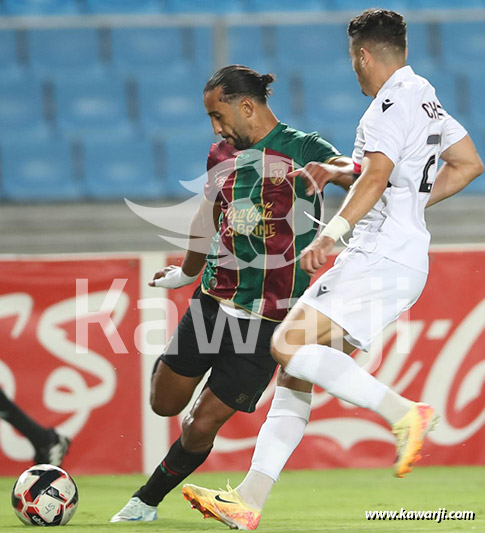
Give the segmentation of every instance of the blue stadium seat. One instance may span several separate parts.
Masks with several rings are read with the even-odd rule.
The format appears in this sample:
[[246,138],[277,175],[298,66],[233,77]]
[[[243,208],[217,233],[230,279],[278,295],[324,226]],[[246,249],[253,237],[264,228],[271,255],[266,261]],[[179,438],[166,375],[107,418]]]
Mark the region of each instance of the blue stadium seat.
[[159,13],[161,10],[161,5],[160,0],[85,0],[87,11],[93,13]]
[[324,25],[304,25],[280,26],[276,27],[277,51],[279,68],[306,68],[312,66],[318,69],[333,72],[344,69],[351,69],[348,51],[348,41],[345,24],[326,24]]
[[166,68],[184,61],[182,36],[180,28],[113,28],[112,33],[112,46],[113,62],[115,66],[129,72],[135,72],[154,71],[162,74]]
[[457,94],[456,76],[452,73],[446,71],[442,69],[439,70],[433,69],[429,72],[423,71],[417,73],[423,76],[434,86],[438,98],[441,104],[448,113],[452,115],[456,114],[459,108],[458,97],[461,96]]
[[245,0],[226,0],[222,2],[219,0],[166,0],[166,10],[170,12],[179,13],[215,13],[219,14],[228,13],[235,13],[244,11],[247,7]]
[[12,80],[25,75],[25,68],[18,63],[17,56],[17,33],[13,30],[0,30],[0,80]]
[[152,141],[131,138],[124,140],[112,140],[96,141],[86,140],[84,144],[85,185],[88,196],[97,199],[112,199],[126,197],[130,199],[159,197],[162,191],[161,177],[157,173],[155,169],[155,161]]
[[33,15],[44,14],[48,15],[55,14],[74,14],[78,13],[76,0],[3,0],[5,12],[10,15]]
[[167,76],[163,77],[144,77],[139,80],[138,89],[140,117],[142,127],[149,133],[162,133],[168,130],[209,128],[210,124],[203,105],[203,90],[206,79],[201,77],[195,77],[191,71],[182,76],[174,77]]
[[[481,124],[483,129],[485,129],[483,126],[485,123],[485,101],[484,97],[485,83],[485,73],[482,69],[478,69],[475,71],[469,73],[469,84],[470,90],[469,94],[470,100],[470,117],[476,124]],[[485,152],[481,152],[482,158],[485,158]]]
[[112,50],[113,62],[115,66],[125,72],[132,73],[156,73],[176,76],[181,70],[190,68],[209,75],[212,58],[211,36],[208,28],[168,28],[113,28],[112,33]]
[[229,63],[245,65],[262,73],[266,70],[269,62],[269,58],[267,52],[267,43],[263,36],[265,29],[261,26],[233,26],[228,28],[229,54]]
[[43,108],[42,87],[39,81],[28,76],[13,80],[0,80],[0,137],[4,139],[13,138],[41,138],[48,135],[48,129],[43,117]]
[[430,30],[430,25],[427,23],[422,23],[412,22],[407,25],[408,47],[409,51],[408,62],[416,73],[420,73],[423,70],[429,71],[430,69],[437,68],[440,64],[438,52],[440,43],[433,40],[434,36]]
[[321,11],[325,6],[321,0],[300,0],[296,3],[295,0],[248,0],[249,11],[260,11],[258,12],[272,11],[276,12],[295,11]]
[[483,64],[483,60],[485,56],[485,22],[452,23],[443,23],[441,26],[441,38],[443,59],[446,66],[456,71],[462,71],[466,73],[470,70],[476,70],[477,66]]
[[6,198],[13,201],[51,201],[74,200],[80,198],[82,191],[79,183],[74,177],[71,153],[71,147],[68,142],[57,139],[48,141],[8,141],[1,144],[2,161],[3,191]]
[[[357,14],[361,12],[367,7],[369,7],[369,4],[363,4],[361,0],[327,0],[326,4],[328,9],[333,10],[346,10],[355,11]],[[382,6],[387,9],[394,10],[399,12],[408,8],[407,0],[386,0]],[[375,5],[371,3],[370,6]],[[380,5],[382,4],[376,3]]]
[[468,8],[483,8],[484,4],[483,0],[463,0],[459,3],[453,0],[407,0],[410,9],[445,9]]
[[116,78],[88,80],[60,80],[55,85],[57,116],[57,122],[62,132],[73,137],[89,134],[98,138],[107,137],[123,137],[132,134],[132,127],[127,117],[127,103],[125,91],[125,83]]
[[268,104],[279,120],[292,125],[295,112],[295,105],[292,88],[291,79],[287,72],[281,71],[276,80],[270,87],[273,93],[268,97]]
[[98,29],[88,28],[79,29],[74,28],[70,29],[31,30],[28,32],[30,63],[35,71],[58,78],[62,76],[71,79],[75,78],[82,79],[87,75],[91,76],[101,74],[103,69],[99,59],[99,46]]
[[[197,191],[202,192],[204,183],[206,179],[205,174],[208,154],[212,143],[216,142],[209,129],[196,135],[188,133],[186,135],[166,137],[164,144],[164,159],[163,164],[165,171],[164,190],[164,194],[168,196],[175,196],[188,197],[194,195],[178,181],[187,181],[191,182],[198,179]],[[188,186],[194,188],[194,183]]]
[[313,69],[303,73],[303,85],[305,97],[305,114],[310,124],[349,124],[351,128],[355,129],[362,115],[370,104],[372,100],[363,96],[355,76],[351,69],[337,73],[330,73],[324,70]]

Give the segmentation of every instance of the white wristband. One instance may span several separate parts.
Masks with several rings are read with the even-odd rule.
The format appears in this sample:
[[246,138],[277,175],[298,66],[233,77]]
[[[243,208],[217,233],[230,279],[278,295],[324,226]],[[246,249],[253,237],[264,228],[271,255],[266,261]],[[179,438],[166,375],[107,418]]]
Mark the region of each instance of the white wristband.
[[322,236],[328,236],[336,242],[344,235],[350,230],[350,226],[347,220],[343,216],[335,215],[326,226],[322,232]]
[[191,283],[197,279],[198,275],[194,276],[189,276],[185,274],[180,266],[177,266],[168,271],[164,277],[154,280],[155,286],[169,289],[173,289],[181,287],[187,285]]

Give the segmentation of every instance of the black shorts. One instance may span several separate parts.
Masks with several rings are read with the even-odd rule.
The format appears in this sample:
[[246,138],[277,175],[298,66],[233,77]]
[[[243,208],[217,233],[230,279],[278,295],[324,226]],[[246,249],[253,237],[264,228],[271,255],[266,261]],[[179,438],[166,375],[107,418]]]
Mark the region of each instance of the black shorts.
[[253,413],[257,402],[273,376],[277,364],[270,355],[270,340],[274,330],[279,323],[263,319],[258,320],[238,319],[225,313],[214,298],[204,294],[199,287],[193,294],[191,304],[182,318],[164,353],[158,358],[155,369],[160,359],[178,374],[189,377],[202,376],[211,368],[208,385],[212,392],[224,403],[236,410]]

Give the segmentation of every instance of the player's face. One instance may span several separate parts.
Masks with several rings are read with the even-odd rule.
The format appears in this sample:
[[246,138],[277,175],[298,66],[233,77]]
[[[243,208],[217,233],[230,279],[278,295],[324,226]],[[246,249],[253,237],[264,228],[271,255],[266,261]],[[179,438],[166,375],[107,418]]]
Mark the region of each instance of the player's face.
[[363,56],[361,50],[358,46],[353,45],[351,40],[349,51],[352,63],[352,67],[357,77],[358,82],[364,95],[369,96],[367,89],[368,82],[363,62]]
[[210,117],[214,133],[221,136],[230,144],[239,150],[243,150],[249,148],[253,144],[249,134],[249,127],[242,114],[238,102],[225,102],[220,100],[222,89],[219,87],[211,91],[204,93],[204,103],[207,113]]

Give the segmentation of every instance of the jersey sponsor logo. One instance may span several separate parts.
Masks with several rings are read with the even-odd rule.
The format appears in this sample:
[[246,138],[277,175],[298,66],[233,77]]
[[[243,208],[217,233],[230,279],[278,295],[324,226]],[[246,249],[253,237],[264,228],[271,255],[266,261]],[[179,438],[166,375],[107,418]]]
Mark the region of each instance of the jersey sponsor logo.
[[282,184],[285,180],[286,175],[287,171],[287,164],[284,162],[274,162],[269,164],[269,176],[270,180],[273,185],[278,186]]
[[382,111],[384,112],[388,109],[393,105],[394,105],[394,102],[392,102],[388,99],[387,99],[383,101],[382,106]]
[[227,233],[230,236],[237,234],[249,236],[251,234],[256,237],[272,238],[276,232],[275,223],[270,222],[273,216],[273,210],[274,202],[269,202],[254,204],[246,199],[231,202],[227,211],[227,218],[229,223]]
[[329,292],[329,290],[327,286],[325,285],[320,285],[317,292],[317,297],[318,297]]

